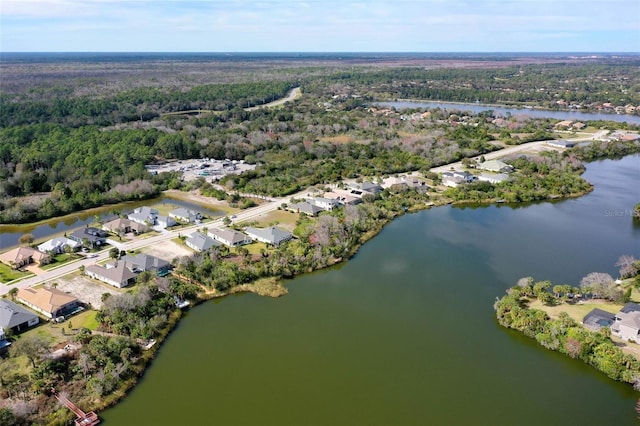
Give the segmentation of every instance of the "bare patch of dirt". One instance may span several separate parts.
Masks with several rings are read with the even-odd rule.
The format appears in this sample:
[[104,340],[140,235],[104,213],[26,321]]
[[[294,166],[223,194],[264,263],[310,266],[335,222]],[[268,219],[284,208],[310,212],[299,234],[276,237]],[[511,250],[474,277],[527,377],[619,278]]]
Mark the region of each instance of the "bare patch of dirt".
[[146,254],[151,255],[171,262],[174,258],[185,256],[189,256],[193,255],[193,252],[187,248],[173,241],[163,241],[162,243],[144,248],[143,251]]
[[115,294],[120,294],[121,291],[107,284],[97,282],[85,276],[77,276],[67,279],[64,278],[56,279],[57,289],[72,295],[79,299],[82,302],[91,304],[91,307],[95,309],[100,309],[102,306],[102,296],[104,293]]

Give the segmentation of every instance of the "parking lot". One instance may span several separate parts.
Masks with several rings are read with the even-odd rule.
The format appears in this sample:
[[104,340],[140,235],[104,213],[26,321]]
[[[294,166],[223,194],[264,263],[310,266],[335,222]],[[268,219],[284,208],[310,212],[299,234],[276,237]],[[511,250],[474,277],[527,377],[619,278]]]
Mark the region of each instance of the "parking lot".
[[158,165],[149,165],[145,166],[148,171],[152,173],[175,172],[182,172],[183,180],[190,181],[202,176],[209,181],[216,181],[228,174],[238,174],[248,170],[253,170],[256,166],[245,163],[244,160],[218,160],[205,158],[203,159],[180,160]]

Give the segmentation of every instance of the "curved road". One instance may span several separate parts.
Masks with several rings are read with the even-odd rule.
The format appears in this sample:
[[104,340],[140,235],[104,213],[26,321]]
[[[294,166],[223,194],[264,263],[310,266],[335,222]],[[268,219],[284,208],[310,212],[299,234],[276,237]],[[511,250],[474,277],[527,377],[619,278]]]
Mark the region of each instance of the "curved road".
[[[75,271],[82,265],[86,267],[94,263],[106,260],[110,256],[106,248],[97,257],[75,261],[47,271],[41,275],[24,279],[10,285],[0,285],[0,296],[7,293],[14,287],[23,288],[33,286],[50,281]],[[214,221],[182,228],[171,231],[165,231],[160,235],[148,238],[136,240],[118,245],[120,250],[134,250],[160,243],[177,237],[181,234],[187,234],[205,226],[223,226],[223,218]],[[283,203],[290,203],[292,198],[304,198],[309,188],[287,197],[276,199],[270,202],[238,213],[235,221],[239,222],[248,220],[277,209]],[[502,157],[526,150],[547,148],[556,149],[548,145],[546,141],[537,141],[509,147],[483,155],[488,160]],[[456,162],[430,169],[432,172],[441,173],[453,169],[463,169],[462,162]],[[593,136],[572,139],[573,142],[592,140],[598,137],[597,133]],[[293,89],[288,98],[293,98],[297,96]]]

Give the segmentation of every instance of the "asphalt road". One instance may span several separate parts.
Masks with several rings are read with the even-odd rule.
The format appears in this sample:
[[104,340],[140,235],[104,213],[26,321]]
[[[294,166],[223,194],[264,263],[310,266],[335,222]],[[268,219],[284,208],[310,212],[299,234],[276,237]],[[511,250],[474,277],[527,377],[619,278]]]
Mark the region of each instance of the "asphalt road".
[[[24,279],[11,285],[0,285],[0,295],[8,293],[13,288],[25,288],[51,281],[78,270],[82,265],[86,267],[92,264],[106,260],[109,256],[109,249],[104,249],[97,257],[75,261],[45,272],[44,274]],[[118,245],[120,250],[136,250],[176,238],[180,235],[189,234],[206,225],[216,227],[223,225],[222,218],[217,220],[171,231],[166,230],[161,234],[153,237],[140,239]],[[307,189],[298,193],[252,208],[242,211],[236,215],[235,222],[240,222],[252,219],[276,209],[283,203],[289,204],[292,198],[303,198],[310,191]],[[486,160],[496,159],[523,151],[541,149],[554,149],[542,141],[537,141],[509,147],[483,155]],[[440,173],[453,169],[464,169],[460,161],[431,169],[432,172]],[[571,139],[576,142],[596,139],[600,135],[596,134],[592,136]]]

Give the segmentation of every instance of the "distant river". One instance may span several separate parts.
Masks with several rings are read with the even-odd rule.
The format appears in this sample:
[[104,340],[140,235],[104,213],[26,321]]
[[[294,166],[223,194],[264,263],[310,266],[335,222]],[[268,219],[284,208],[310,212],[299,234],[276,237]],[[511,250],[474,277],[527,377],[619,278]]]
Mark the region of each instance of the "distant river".
[[640,116],[623,114],[595,113],[591,112],[569,111],[557,111],[537,109],[521,108],[509,108],[484,104],[466,103],[432,102],[408,101],[397,101],[393,102],[376,102],[375,105],[391,108],[401,109],[418,108],[438,108],[451,110],[470,111],[474,113],[491,110],[496,114],[503,116],[508,114],[515,115],[524,115],[536,118],[551,118],[563,120],[576,120],[580,121],[593,120],[601,120],[619,122],[626,122],[630,124],[640,124]]
[[634,404],[640,395],[630,385],[615,382],[583,363],[539,346],[535,341],[497,325],[492,307],[494,300],[521,277],[530,275],[539,280],[577,284],[581,277],[595,270],[616,275],[614,264],[620,255],[631,254],[640,259],[640,225],[631,218],[631,207],[640,201],[640,155],[588,164],[585,178],[596,185],[593,192],[578,199],[516,207],[498,206],[471,208],[440,207],[404,216],[391,223],[347,264],[287,281],[290,294],[277,300],[246,294],[206,303],[192,309],[165,343],[137,388],[120,404],[102,414],[106,425],[458,425],[637,425]]

